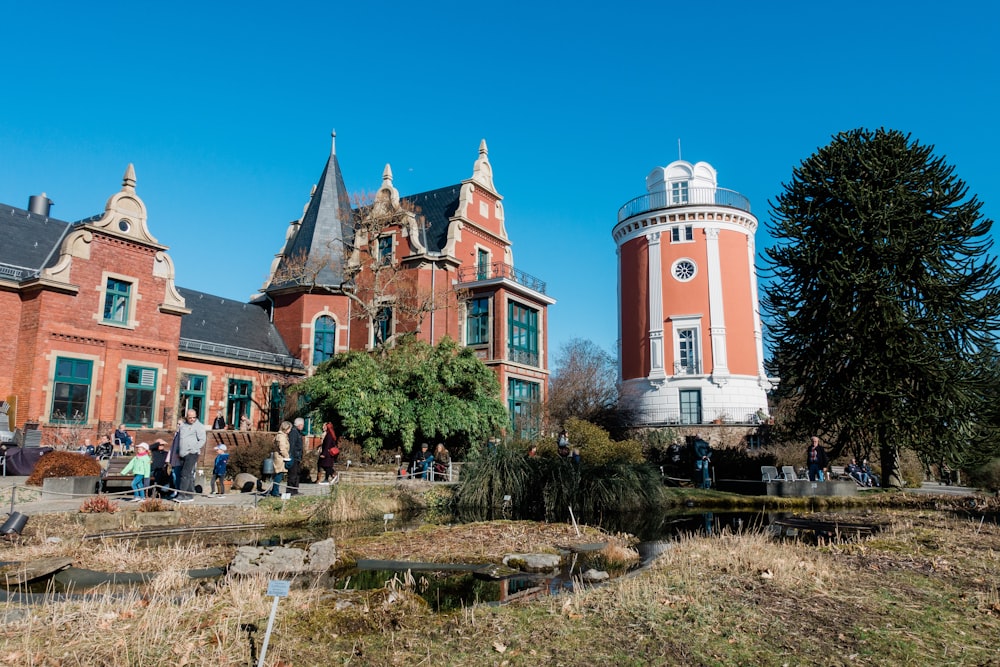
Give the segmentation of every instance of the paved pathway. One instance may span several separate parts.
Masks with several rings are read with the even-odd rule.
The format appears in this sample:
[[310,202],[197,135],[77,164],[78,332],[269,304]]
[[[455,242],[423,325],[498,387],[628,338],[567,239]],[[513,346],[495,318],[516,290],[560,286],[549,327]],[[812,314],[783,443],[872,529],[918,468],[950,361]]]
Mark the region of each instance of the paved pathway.
[[[28,515],[52,512],[68,512],[77,511],[86,496],[66,497],[54,497],[50,494],[43,494],[41,488],[25,484],[27,477],[20,476],[0,477],[0,512],[7,513],[13,510]],[[194,505],[254,506],[263,497],[255,494],[245,493],[230,493],[223,496],[196,495],[193,503],[181,503],[179,507]],[[303,484],[300,488],[301,495],[324,495],[330,493],[331,486],[315,484]],[[103,495],[118,500],[123,509],[138,505],[128,501],[132,496],[131,489]]]

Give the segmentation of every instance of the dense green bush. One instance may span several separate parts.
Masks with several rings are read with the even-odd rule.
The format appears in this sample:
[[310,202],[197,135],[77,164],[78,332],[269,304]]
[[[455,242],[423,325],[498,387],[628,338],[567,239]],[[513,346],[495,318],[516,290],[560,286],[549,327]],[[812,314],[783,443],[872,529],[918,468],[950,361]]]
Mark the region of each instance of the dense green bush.
[[968,471],[964,483],[971,486],[992,491],[1000,490],[1000,459],[993,459],[981,467]]

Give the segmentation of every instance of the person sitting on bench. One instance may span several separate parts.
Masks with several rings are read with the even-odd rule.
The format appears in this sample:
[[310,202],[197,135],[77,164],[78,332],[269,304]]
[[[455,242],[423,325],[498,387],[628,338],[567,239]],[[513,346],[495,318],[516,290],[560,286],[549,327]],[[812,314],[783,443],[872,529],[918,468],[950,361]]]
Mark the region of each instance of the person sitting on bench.
[[856,458],[852,457],[851,461],[845,468],[845,472],[858,482],[860,484],[864,486],[870,486],[870,482],[868,474],[864,472],[863,468],[857,463]]

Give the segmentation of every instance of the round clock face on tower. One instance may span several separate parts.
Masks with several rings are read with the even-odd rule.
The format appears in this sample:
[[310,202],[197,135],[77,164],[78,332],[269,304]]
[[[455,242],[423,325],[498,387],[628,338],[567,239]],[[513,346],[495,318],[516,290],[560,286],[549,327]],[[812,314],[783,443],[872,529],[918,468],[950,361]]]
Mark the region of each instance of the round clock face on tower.
[[673,264],[672,271],[673,276],[679,281],[684,282],[690,281],[696,274],[696,266],[690,259],[680,259]]

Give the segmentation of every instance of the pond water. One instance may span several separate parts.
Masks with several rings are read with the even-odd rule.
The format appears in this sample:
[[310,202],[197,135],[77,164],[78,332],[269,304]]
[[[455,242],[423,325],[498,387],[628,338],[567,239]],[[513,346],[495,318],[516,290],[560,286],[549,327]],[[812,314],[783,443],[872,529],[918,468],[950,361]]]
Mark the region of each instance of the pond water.
[[[390,586],[405,587],[422,596],[434,611],[448,611],[476,604],[500,604],[514,600],[569,591],[580,585],[582,574],[592,567],[601,568],[593,554],[585,552],[565,554],[559,570],[544,575],[524,574],[498,579],[471,570],[469,565],[462,572],[448,565],[420,564],[403,564],[388,568],[380,561],[371,566],[325,573],[314,584],[335,589],[369,590]],[[745,512],[722,512],[685,509],[673,511],[625,513],[592,518],[580,522],[598,526],[610,533],[626,533],[636,536],[640,561],[632,570],[645,567],[684,535],[731,533],[764,530],[791,513]],[[388,531],[402,532],[429,523],[446,524],[485,520],[481,512],[455,516],[419,514],[406,515],[398,514],[389,521],[371,521],[337,524],[310,531],[296,530],[263,530],[213,534],[207,541],[205,535],[194,536],[202,542],[265,546],[296,546],[306,549],[310,543],[331,537],[338,539],[379,534]],[[87,590],[79,583],[69,586],[50,581],[34,583],[28,590],[66,592]],[[516,518],[499,512],[495,519]],[[143,585],[143,582],[123,582],[119,585]],[[613,578],[626,572],[609,572]]]

